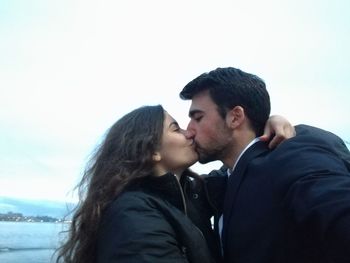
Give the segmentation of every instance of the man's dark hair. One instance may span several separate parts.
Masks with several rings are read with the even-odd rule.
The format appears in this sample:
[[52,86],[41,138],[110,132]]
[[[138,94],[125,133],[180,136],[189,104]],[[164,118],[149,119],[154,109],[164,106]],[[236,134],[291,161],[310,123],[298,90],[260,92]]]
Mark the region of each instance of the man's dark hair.
[[240,106],[244,108],[245,113],[249,119],[254,130],[257,136],[262,135],[265,124],[269,117],[270,113],[270,99],[264,81],[257,76],[232,67],[225,68],[218,68],[207,73],[202,74],[187,84],[180,93],[180,98],[186,100],[192,99],[197,94],[207,89],[211,98],[216,105],[217,105],[219,114],[224,118],[225,118],[227,112],[236,106]]

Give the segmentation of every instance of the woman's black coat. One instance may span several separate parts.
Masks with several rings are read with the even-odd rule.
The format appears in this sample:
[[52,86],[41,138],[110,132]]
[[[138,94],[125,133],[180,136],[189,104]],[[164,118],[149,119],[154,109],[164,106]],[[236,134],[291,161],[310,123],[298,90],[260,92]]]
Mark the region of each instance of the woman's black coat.
[[159,177],[148,178],[141,183],[130,187],[107,207],[103,214],[99,229],[97,248],[97,263],[111,263],[115,262],[130,263],[150,262],[155,263],[179,263],[183,262],[198,263],[220,262],[219,240],[212,230],[210,219],[215,212],[208,202],[203,181],[183,175],[181,179],[181,184],[173,174],[169,173]]

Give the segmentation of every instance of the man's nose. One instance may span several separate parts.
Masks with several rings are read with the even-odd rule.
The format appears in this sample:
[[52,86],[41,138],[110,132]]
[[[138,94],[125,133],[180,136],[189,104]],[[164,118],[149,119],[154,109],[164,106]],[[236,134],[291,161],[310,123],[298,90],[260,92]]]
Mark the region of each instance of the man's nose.
[[186,130],[185,129],[185,134],[186,138],[191,139],[193,139],[195,135],[195,131],[194,130],[191,126],[190,123],[189,123]]
[[184,133],[186,138],[189,139],[193,139],[195,134],[193,134],[195,133],[190,130],[185,130]]

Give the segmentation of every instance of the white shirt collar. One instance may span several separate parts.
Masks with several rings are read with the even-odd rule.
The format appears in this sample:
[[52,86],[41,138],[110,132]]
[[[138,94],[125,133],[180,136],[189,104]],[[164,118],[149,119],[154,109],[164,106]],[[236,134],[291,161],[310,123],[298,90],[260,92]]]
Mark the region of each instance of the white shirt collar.
[[254,144],[260,140],[258,136],[257,138],[253,139],[244,149],[240,154],[237,159],[232,169],[227,169],[227,173],[229,177],[230,175],[234,170],[238,162],[246,150]]

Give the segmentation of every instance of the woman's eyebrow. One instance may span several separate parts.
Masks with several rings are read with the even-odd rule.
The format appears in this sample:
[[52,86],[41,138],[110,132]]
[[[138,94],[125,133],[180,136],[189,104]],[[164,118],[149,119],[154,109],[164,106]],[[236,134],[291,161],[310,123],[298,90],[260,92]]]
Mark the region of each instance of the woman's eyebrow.
[[179,127],[179,126],[178,122],[174,121],[169,124],[169,128],[174,125],[178,127]]

